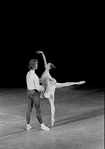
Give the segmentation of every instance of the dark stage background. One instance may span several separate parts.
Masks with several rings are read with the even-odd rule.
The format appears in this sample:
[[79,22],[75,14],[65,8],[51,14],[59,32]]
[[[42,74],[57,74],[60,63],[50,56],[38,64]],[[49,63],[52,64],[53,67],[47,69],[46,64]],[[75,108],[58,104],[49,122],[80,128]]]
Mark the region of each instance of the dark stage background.
[[41,55],[36,55],[36,50],[43,50],[46,56],[48,62],[52,62],[56,67],[55,69],[51,70],[51,75],[56,78],[58,82],[74,81],[78,81],[85,80],[88,85],[100,86],[104,85],[104,49],[105,49],[104,44],[104,35],[105,19],[103,16],[103,12],[98,9],[85,7],[78,7],[59,9],[54,10],[49,8],[49,11],[39,9],[39,11],[30,8],[30,10],[14,7],[10,9],[5,6],[2,12],[1,25],[1,37],[0,68],[1,66],[0,73],[0,87],[26,87],[26,74],[28,70],[28,63],[30,59],[37,58],[39,61],[39,69],[35,72],[38,74],[39,78],[44,70],[43,61]]

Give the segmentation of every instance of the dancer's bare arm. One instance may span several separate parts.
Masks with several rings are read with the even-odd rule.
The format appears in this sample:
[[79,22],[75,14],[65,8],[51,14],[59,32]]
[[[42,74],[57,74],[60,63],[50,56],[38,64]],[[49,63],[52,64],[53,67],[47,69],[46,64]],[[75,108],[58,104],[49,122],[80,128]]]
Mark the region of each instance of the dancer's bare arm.
[[35,53],[41,54],[42,54],[42,56],[44,61],[44,65],[46,68],[47,64],[47,61],[45,56],[43,52],[44,51],[38,51]]

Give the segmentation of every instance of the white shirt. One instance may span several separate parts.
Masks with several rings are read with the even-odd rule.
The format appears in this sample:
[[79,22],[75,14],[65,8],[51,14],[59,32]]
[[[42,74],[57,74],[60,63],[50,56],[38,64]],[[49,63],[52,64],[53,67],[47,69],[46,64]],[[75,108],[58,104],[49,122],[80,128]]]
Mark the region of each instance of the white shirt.
[[37,89],[38,91],[42,88],[41,87],[39,83],[39,79],[37,75],[36,75],[34,70],[30,70],[27,74],[26,77],[27,89],[30,90]]

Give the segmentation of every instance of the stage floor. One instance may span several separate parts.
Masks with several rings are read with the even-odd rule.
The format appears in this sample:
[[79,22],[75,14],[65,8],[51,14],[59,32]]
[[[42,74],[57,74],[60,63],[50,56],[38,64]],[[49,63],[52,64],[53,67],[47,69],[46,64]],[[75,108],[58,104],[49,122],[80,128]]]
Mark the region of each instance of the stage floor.
[[0,149],[57,149],[104,149],[104,92],[103,88],[86,87],[86,85],[82,85],[80,86],[64,87],[56,90],[55,97],[55,105],[56,109],[55,120],[56,120],[53,128],[51,128],[50,119],[50,105],[48,99],[41,99],[41,107],[43,120],[46,125],[52,129],[49,131],[44,131],[40,129],[40,126],[36,118],[35,109],[33,109],[31,119],[31,123],[32,129],[26,132],[26,121],[25,116],[26,118],[27,102],[26,89],[22,88],[0,89]]

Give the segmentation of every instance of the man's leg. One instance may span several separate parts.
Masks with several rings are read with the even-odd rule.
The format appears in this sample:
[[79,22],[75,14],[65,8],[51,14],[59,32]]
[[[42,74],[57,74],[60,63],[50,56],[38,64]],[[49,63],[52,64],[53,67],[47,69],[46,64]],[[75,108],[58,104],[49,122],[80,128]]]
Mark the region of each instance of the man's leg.
[[27,124],[30,124],[30,121],[32,109],[32,99],[30,98],[28,98],[28,106],[27,110],[26,117]]
[[28,94],[28,106],[26,116],[27,128],[25,129],[30,130],[32,128],[30,124],[31,114],[33,106],[33,100]]
[[49,128],[44,125],[41,114],[40,103],[39,92],[37,91],[35,91],[34,96],[34,104],[36,111],[36,116],[41,126],[41,129],[46,130],[51,130]]

